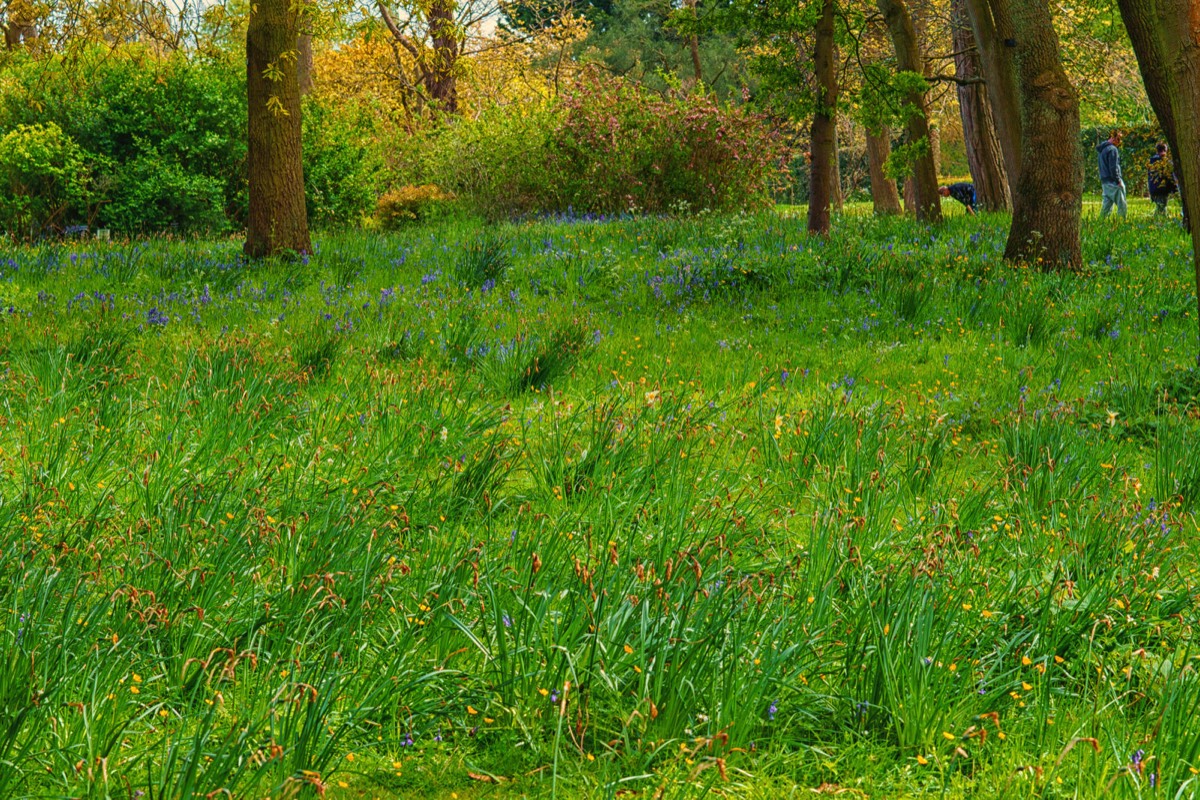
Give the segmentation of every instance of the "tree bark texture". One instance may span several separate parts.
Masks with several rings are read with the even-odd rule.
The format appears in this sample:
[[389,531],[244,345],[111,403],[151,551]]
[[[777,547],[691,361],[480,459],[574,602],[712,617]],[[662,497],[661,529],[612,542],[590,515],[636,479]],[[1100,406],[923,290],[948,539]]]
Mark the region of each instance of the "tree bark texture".
[[[914,91],[905,98],[905,102],[910,108],[905,127],[909,145],[916,145],[923,142],[926,150],[913,164],[913,185],[916,219],[926,222],[940,222],[942,218],[936,165],[927,109],[926,91]],[[903,0],[876,0],[891,35],[899,70],[923,75],[923,65],[912,19]]]
[[895,181],[886,175],[886,165],[891,149],[889,129],[885,127],[877,132],[866,131],[866,142],[872,199],[875,216],[889,216],[902,214],[901,202]]
[[311,34],[301,34],[298,38],[298,74],[299,90],[302,97],[308,95],[313,87],[313,59],[312,38]]
[[831,226],[830,209],[836,176],[836,108],[838,92],[837,69],[835,54],[835,0],[822,0],[821,13],[815,32],[814,69],[816,80],[814,111],[811,127],[810,194],[807,224],[809,233],[823,236],[829,234]]
[[1039,264],[1049,268],[1075,268],[1081,264],[1080,232],[1083,173],[1079,141],[1080,125],[1078,97],[1063,68],[1060,57],[1059,46],[1047,0],[1011,0],[1011,12],[1017,43],[1015,53],[1021,96],[1022,164],[1013,195],[1013,218],[1004,255],[1009,260]]
[[252,8],[247,30],[249,215],[245,251],[248,256],[258,258],[283,251],[308,252],[312,250],[307,221],[301,145],[301,117],[298,60],[299,14],[289,10],[289,0],[259,0]]
[[974,41],[978,51],[980,69],[987,85],[987,95],[991,108],[996,134],[1004,160],[1005,171],[1010,187],[1020,173],[1021,161],[1021,106],[1015,62],[1016,39],[1013,30],[1008,0],[965,0],[964,4],[971,24]]
[[[995,211],[1009,209],[1009,187],[1004,161],[994,123],[986,85],[979,83],[959,83],[957,93],[967,158],[979,205],[986,210]],[[965,81],[974,81],[982,77],[982,67],[965,7],[965,0],[952,0],[952,29],[956,76]]]
[[1122,17],[1131,39],[1151,104],[1166,135],[1180,180],[1180,193],[1191,237],[1197,286],[1200,287],[1200,142],[1200,0],[1118,0]]

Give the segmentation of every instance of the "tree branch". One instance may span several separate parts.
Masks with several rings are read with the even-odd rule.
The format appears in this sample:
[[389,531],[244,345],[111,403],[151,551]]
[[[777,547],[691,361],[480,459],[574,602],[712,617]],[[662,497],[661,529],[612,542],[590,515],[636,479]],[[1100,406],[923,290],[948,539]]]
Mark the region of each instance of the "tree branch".
[[404,47],[414,59],[420,60],[420,53],[418,49],[411,39],[402,32],[381,0],[378,0],[377,5],[384,23],[396,41]]
[[926,81],[932,84],[941,83],[953,83],[961,86],[978,85],[982,85],[986,84],[986,80],[982,77],[964,78],[948,75],[934,75],[925,77]]

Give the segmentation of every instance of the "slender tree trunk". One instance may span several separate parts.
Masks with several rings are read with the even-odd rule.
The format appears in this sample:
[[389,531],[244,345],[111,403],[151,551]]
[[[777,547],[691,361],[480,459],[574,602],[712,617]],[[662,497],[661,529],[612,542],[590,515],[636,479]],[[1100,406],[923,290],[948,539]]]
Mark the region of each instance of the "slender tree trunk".
[[[980,83],[960,84],[957,89],[966,153],[979,204],[986,210],[1003,210],[1009,208],[1009,187],[1002,154],[994,123],[986,86]],[[965,6],[965,0],[952,0],[953,47],[955,54],[956,76],[964,81],[975,81],[981,78],[982,70]]]
[[702,86],[703,74],[700,56],[698,34],[696,28],[698,21],[697,0],[686,0],[686,4],[690,11],[691,21],[693,28],[688,38],[689,48],[693,69],[694,86]]
[[1179,181],[1186,222],[1191,234],[1197,287],[1200,288],[1200,197],[1200,0],[1118,0],[1123,20],[1132,42],[1149,98],[1170,145]]
[[[927,222],[940,222],[942,218],[937,174],[927,108],[926,91],[914,91],[904,98],[906,104],[911,107],[905,126],[909,145],[921,147],[923,152],[913,162],[913,188],[916,219]],[[923,74],[923,67],[912,19],[903,0],[877,0],[878,7],[887,24],[893,42],[898,70]]]
[[816,82],[815,110],[811,127],[810,196],[808,214],[808,230],[811,234],[828,235],[831,227],[830,207],[836,178],[836,108],[838,91],[837,70],[835,55],[835,0],[822,0],[821,13],[815,32],[814,66]]
[[457,75],[457,63],[459,55],[459,40],[455,20],[455,5],[453,0],[434,0],[428,12],[430,38],[433,46],[432,62],[425,74],[425,85],[430,97],[437,105],[439,110],[452,114],[458,114]]
[[940,127],[931,120],[930,127],[930,145],[935,171],[935,181],[937,181],[941,174],[942,156]]
[[891,152],[890,132],[886,127],[877,132],[866,131],[866,142],[872,199],[875,216],[890,216],[902,213],[900,199],[895,181],[886,175],[886,164]]
[[979,56],[979,65],[987,84],[987,95],[1010,189],[1020,172],[1021,162],[1021,104],[1015,62],[1016,37],[1013,30],[1008,0],[964,0]]
[[1078,97],[1061,64],[1058,39],[1046,0],[1011,0],[1012,18],[1017,41],[1016,62],[1021,89],[1022,127],[1021,169],[1013,194],[1013,219],[1005,251],[1006,259],[1073,269],[1081,264],[1080,222],[1083,174],[1079,145],[1080,125]]
[[[833,178],[833,187],[831,197],[831,203],[834,211],[841,212],[844,207],[843,180],[840,165],[841,148],[840,141],[840,132],[835,118],[834,131]],[[834,59],[836,63],[836,49]]]
[[249,213],[245,253],[256,258],[283,251],[312,252],[306,211],[301,144],[301,117],[297,51],[299,31],[299,14],[289,9],[289,0],[258,0],[250,16],[247,31]]

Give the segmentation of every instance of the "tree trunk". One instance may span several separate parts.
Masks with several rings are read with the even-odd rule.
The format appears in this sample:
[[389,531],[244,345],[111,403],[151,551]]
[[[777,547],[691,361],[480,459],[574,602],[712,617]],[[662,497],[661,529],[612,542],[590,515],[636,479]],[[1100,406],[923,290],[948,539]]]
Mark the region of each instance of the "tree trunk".
[[297,51],[299,31],[299,13],[290,10],[290,0],[260,0],[252,9],[247,29],[248,151],[249,210],[245,253],[254,259],[287,250],[305,254],[312,250],[307,221],[301,147],[301,117]]
[[[986,210],[1004,210],[1009,208],[1009,186],[1002,153],[994,124],[986,86],[980,83],[960,84],[957,89],[966,153],[979,205]],[[955,54],[956,77],[964,81],[976,81],[982,77],[982,69],[965,7],[965,0],[952,0],[953,47]]]
[[1151,104],[1165,133],[1180,181],[1180,194],[1191,236],[1197,287],[1200,287],[1200,186],[1200,0],[1118,0],[1123,20],[1131,39]]
[[942,157],[940,128],[931,118],[930,125],[930,146],[935,172],[935,182],[938,182],[941,172]]
[[821,13],[815,32],[814,67],[816,80],[815,109],[811,127],[810,196],[807,222],[809,234],[828,235],[831,227],[830,208],[836,175],[836,107],[838,91],[837,70],[835,55],[835,13],[834,0],[822,0]]
[[[905,214],[914,214],[918,206],[917,199],[917,183],[914,172],[905,178],[903,186],[903,198]],[[929,148],[935,171],[935,180],[940,171],[941,156],[940,137],[938,129],[931,126],[929,130]]]
[[692,30],[688,37],[689,48],[693,69],[694,86],[702,86],[703,78],[702,67],[701,63],[697,28],[698,24],[697,0],[686,0],[686,4],[690,11]]
[[1012,0],[1011,9],[1017,44],[1015,51],[1022,106],[1022,133],[1021,168],[1013,194],[1013,218],[1005,253],[1006,259],[1073,269],[1081,264],[1080,220],[1083,177],[1079,140],[1080,126],[1078,97],[1061,64],[1058,39],[1046,0]]
[[875,216],[890,216],[902,213],[900,199],[895,181],[886,175],[886,165],[891,149],[889,129],[885,128],[877,132],[866,131],[866,142],[872,199]]
[[[909,146],[922,148],[913,162],[913,190],[916,219],[926,222],[940,222],[942,218],[937,173],[929,124],[926,91],[913,91],[904,98],[905,104],[910,107],[905,127]],[[886,22],[893,42],[898,70],[923,75],[923,67],[912,19],[903,0],[877,0],[878,7]]]
[[979,66],[987,84],[987,94],[997,137],[1004,161],[1005,174],[1009,184],[1011,201],[1011,185],[1020,173],[1021,161],[1021,106],[1014,55],[1016,40],[1009,9],[1009,0],[964,0],[979,58]]
[[22,45],[28,46],[37,38],[36,19],[36,12],[27,0],[10,0],[6,7],[7,24],[3,26],[6,49],[13,50]]
[[[844,207],[843,180],[840,165],[841,146],[840,141],[840,132],[835,118],[834,131],[833,178],[833,189],[831,195],[831,202],[833,210],[840,213]],[[834,59],[836,62],[836,49]]]
[[457,63],[459,55],[459,45],[457,29],[454,17],[455,7],[453,0],[434,0],[429,11],[429,33],[433,48],[432,60],[424,75],[425,86],[431,100],[435,102],[439,110],[452,114],[458,114],[457,75]]
[[311,92],[313,85],[313,61],[312,38],[311,34],[301,34],[298,39],[298,74],[299,90],[302,97],[307,95]]

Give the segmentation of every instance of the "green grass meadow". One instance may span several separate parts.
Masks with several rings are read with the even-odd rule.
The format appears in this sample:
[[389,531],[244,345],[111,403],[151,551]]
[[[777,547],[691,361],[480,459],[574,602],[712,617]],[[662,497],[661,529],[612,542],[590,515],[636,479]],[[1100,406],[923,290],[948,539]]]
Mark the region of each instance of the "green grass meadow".
[[493,226],[451,220],[390,235],[325,234],[311,258],[246,265],[237,241],[0,246],[0,797],[110,798],[681,798],[698,797],[1181,798],[1200,794],[1200,640],[1196,639],[1200,414],[1195,278],[1185,233],[1135,201],[1128,221],[1084,219],[1084,271],[1055,275],[1002,262],[1006,217],[955,213],[937,230],[862,214],[841,215],[828,242],[807,238],[795,208],[759,216],[597,220],[566,218]]

